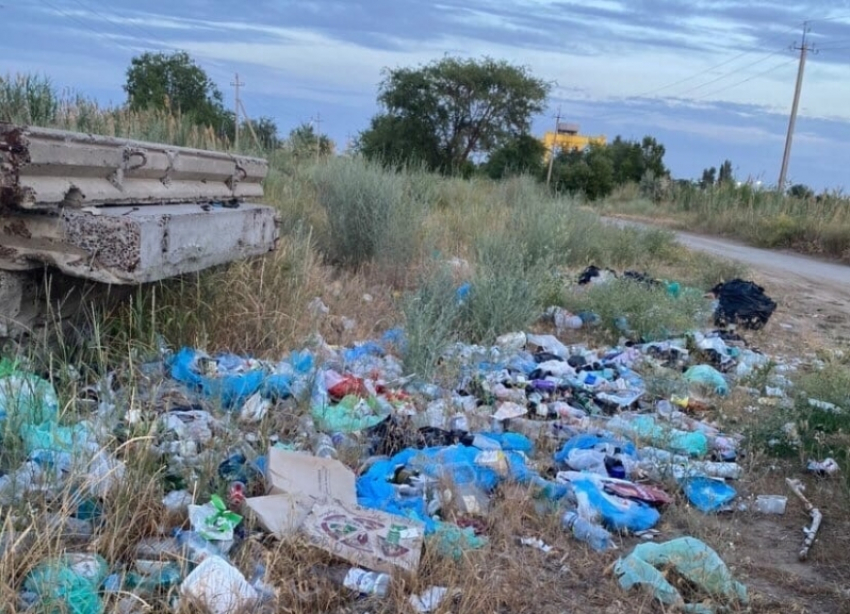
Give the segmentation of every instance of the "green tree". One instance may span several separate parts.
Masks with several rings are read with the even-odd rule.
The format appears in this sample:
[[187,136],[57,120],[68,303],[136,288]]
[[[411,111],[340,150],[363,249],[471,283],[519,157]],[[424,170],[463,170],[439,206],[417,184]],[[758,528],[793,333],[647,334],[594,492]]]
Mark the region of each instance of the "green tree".
[[315,130],[312,124],[304,122],[290,131],[288,139],[290,146],[296,156],[305,158],[311,156],[316,157],[318,148],[318,155],[325,157],[333,154],[334,150],[334,144],[328,136],[324,134],[318,135]]
[[[171,54],[146,52],[140,56],[133,57],[126,74],[126,81],[124,88],[128,96],[128,102],[132,110],[153,109],[172,110],[194,118],[198,123],[212,126],[220,130],[228,118],[228,114],[224,111],[222,94],[202,68],[198,66],[186,52],[176,52]],[[231,128],[233,120],[230,114]]]
[[480,60],[447,57],[418,68],[401,68],[385,71],[386,76],[379,88],[378,101],[384,110],[372,118],[370,127],[360,135],[358,148],[366,157],[383,159],[396,163],[420,162],[435,170],[449,173],[467,170],[473,158],[480,154],[488,154],[504,146],[519,135],[528,133],[532,115],[541,112],[550,87],[547,83],[533,77],[527,68],[488,58]]
[[809,187],[804,184],[795,184],[790,187],[789,192],[790,195],[796,198],[803,199],[809,199],[813,197],[815,193]]
[[520,134],[492,152],[484,166],[485,173],[493,179],[499,179],[507,176],[519,174],[528,174],[534,176],[541,176],[544,166],[543,162],[546,149],[541,141],[528,134]]
[[576,150],[558,153],[554,162],[553,171],[554,184],[557,190],[570,193],[582,193],[590,200],[596,200],[609,195],[616,185],[614,167],[611,157],[611,150],[605,145],[592,145],[582,151]]
[[280,145],[280,140],[278,134],[278,128],[276,123],[272,118],[263,116],[252,122],[252,126],[263,149],[268,150],[277,149]]
[[731,161],[727,159],[723,163],[720,168],[718,178],[718,183],[723,184],[728,183],[734,181],[733,170]]
[[699,185],[703,188],[706,188],[712,186],[716,183],[716,176],[717,170],[714,166],[703,170],[702,177]]

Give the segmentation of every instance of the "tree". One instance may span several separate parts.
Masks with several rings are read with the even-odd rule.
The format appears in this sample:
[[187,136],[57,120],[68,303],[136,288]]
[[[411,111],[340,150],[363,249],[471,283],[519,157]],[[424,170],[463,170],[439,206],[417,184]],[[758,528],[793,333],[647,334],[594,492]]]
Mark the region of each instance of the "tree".
[[733,170],[731,161],[727,159],[724,161],[719,170],[718,183],[722,184],[729,183],[734,181]]
[[186,52],[177,52],[170,54],[146,52],[140,56],[133,57],[126,74],[126,83],[123,89],[127,92],[130,108],[134,110],[152,109],[173,110],[191,117],[200,124],[209,125],[220,130],[227,117],[223,107],[223,98],[221,93],[202,68],[197,65]]
[[544,165],[543,161],[546,150],[545,145],[531,135],[521,134],[507,142],[499,148],[492,152],[484,166],[485,173],[493,179],[499,179],[510,175],[527,174],[534,176],[541,176]]
[[280,140],[278,136],[278,129],[277,125],[272,118],[264,116],[252,122],[252,126],[263,149],[268,150],[272,150],[277,149],[280,145]]
[[809,187],[804,184],[796,184],[791,186],[789,190],[789,194],[793,197],[806,200],[810,199],[814,196],[814,192]]
[[449,173],[459,171],[469,166],[471,159],[480,154],[487,154],[507,145],[509,141],[529,132],[532,114],[541,113],[550,85],[533,77],[527,69],[487,58],[480,60],[446,57],[421,67],[387,70],[379,89],[378,100],[384,111],[373,117],[369,128],[359,136],[359,149],[367,157],[384,159],[395,163],[422,162],[432,169]]
[[556,190],[572,193],[582,192],[590,200],[596,200],[609,195],[613,190],[616,184],[613,164],[611,160],[611,151],[604,145],[592,145],[582,151],[573,150],[559,153],[554,162],[553,174]]
[[700,183],[700,187],[705,188],[712,186],[716,183],[716,175],[717,171],[715,167],[711,167],[703,170],[702,177]]
[[334,148],[334,144],[326,134],[317,135],[313,125],[309,123],[303,123],[290,131],[288,140],[291,147],[296,156],[303,157],[316,156],[318,151],[318,155],[325,157],[333,154]]

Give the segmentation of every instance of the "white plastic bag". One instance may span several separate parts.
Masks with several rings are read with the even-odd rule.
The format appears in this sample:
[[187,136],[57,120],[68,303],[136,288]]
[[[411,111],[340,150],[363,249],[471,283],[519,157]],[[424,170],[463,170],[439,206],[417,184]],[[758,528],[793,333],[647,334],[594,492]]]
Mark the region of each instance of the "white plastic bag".
[[180,587],[181,596],[193,599],[206,608],[210,614],[232,614],[254,604],[258,598],[258,593],[247,581],[240,571],[219,556],[209,556],[187,576]]

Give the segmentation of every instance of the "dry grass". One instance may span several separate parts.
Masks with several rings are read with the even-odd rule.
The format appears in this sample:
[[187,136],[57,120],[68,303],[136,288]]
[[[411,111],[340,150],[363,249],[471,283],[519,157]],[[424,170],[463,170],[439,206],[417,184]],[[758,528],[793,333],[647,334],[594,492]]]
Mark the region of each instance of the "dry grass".
[[804,253],[820,255],[850,263],[850,200],[845,195],[836,193],[803,198],[780,194],[774,191],[758,191],[749,186],[722,185],[705,189],[692,186],[674,186],[666,198],[657,203],[639,197],[633,186],[626,186],[600,204],[603,211],[636,215],[665,220],[678,228],[734,237],[760,247],[792,249]]
[[[540,308],[563,301],[564,280],[588,264],[637,269],[704,290],[744,271],[722,262],[684,252],[666,232],[611,228],[570,199],[552,199],[525,177],[498,183],[480,179],[465,181],[415,174],[398,176],[348,162],[346,181],[381,180],[405,185],[425,201],[422,218],[406,227],[403,219],[359,230],[392,246],[412,242],[402,267],[391,266],[392,251],[377,250],[350,269],[333,265],[346,260],[330,249],[342,230],[330,223],[327,192],[345,194],[327,168],[298,164],[274,154],[265,199],[280,209],[283,220],[281,248],[272,254],[144,288],[114,310],[96,314],[50,351],[19,354],[58,386],[66,425],[92,416],[97,405],[82,399],[84,386],[113,371],[122,391],[115,400],[117,420],[101,443],[128,466],[122,484],[101,502],[104,521],[91,537],[74,537],[47,525],[48,513],[66,514],[75,508],[71,488],[53,500],[33,496],[1,510],[3,547],[0,553],[0,598],[10,614],[20,611],[16,604],[21,581],[37,564],[67,551],[97,553],[115,568],[132,564],[137,541],[189,524],[184,516],[168,518],[160,500],[179,478],[201,503],[219,487],[216,464],[233,451],[262,454],[272,436],[290,440],[306,407],[280,402],[258,426],[224,429],[211,443],[206,461],[195,470],[169,471],[152,450],[157,415],[193,401],[143,367],[156,358],[160,335],[172,346],[188,345],[212,351],[225,350],[278,360],[318,331],[332,345],[374,337],[394,325],[419,323],[416,361],[408,354],[408,369],[421,374],[435,369],[440,343],[473,337],[486,340],[508,328],[523,327]],[[638,540],[618,538],[620,552],[597,555],[560,528],[558,513],[538,511],[539,502],[521,487],[501,487],[482,526],[490,546],[452,561],[427,550],[416,578],[399,579],[386,600],[355,599],[313,571],[332,562],[328,556],[297,541],[280,541],[252,533],[231,559],[250,577],[255,560],[263,559],[278,596],[270,612],[408,612],[407,597],[436,584],[459,592],[438,610],[473,614],[531,612],[663,613],[647,594],[623,592],[607,569],[619,554],[627,554]],[[751,590],[753,612],[847,612],[841,593],[848,575],[848,490],[836,481],[809,481],[809,494],[827,517],[810,564],[794,562],[805,517],[791,500],[785,518],[762,518],[747,512],[711,518],[691,508],[681,497],[662,515],[662,539],[692,534],[713,546]],[[179,119],[99,110],[80,104],[63,112],[66,127],[92,126],[91,131],[212,147],[226,146],[209,140],[215,135],[182,130]],[[759,446],[748,446],[739,494],[782,492],[784,475],[800,475],[802,457],[782,460],[767,456]],[[711,417],[742,431],[766,424],[771,410],[753,414],[745,410],[752,400],[737,394],[721,404]],[[449,308],[458,284],[471,279],[481,298],[466,310]],[[171,612],[170,592],[144,598],[152,612]],[[554,547],[550,555],[517,543],[518,537],[537,537]],[[3,452],[4,470],[24,459],[6,437]],[[771,327],[752,337],[756,344],[774,343],[782,331]],[[564,341],[599,343],[595,334],[580,330]],[[319,316],[309,306],[317,296],[329,309]],[[430,301],[416,301],[430,282],[436,287]],[[466,262],[439,277],[454,257]],[[130,410],[141,416],[132,426],[123,419]],[[652,295],[640,295],[632,303],[643,306]],[[65,375],[70,365],[80,372],[79,379]],[[668,324],[680,322],[680,314],[671,312]]]

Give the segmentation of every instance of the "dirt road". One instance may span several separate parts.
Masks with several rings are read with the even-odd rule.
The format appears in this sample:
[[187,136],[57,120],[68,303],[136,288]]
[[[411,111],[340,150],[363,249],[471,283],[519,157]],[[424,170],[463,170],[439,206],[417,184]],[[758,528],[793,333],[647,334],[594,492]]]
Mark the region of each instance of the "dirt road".
[[[673,230],[679,242],[690,249],[707,253],[719,257],[739,261],[749,268],[753,279],[765,287],[766,291],[780,303],[775,318],[785,330],[798,332],[816,345],[822,343],[829,346],[846,345],[850,340],[850,266],[783,251],[755,248],[727,238],[711,237]],[[611,223],[624,226],[649,227],[647,223],[630,219],[604,218]]]

